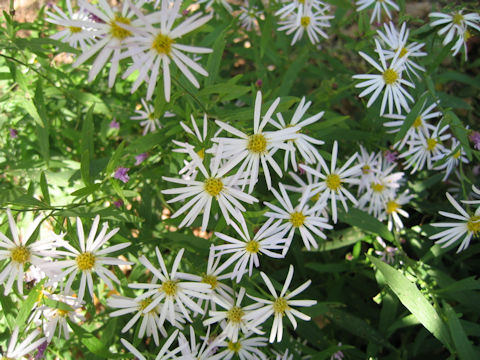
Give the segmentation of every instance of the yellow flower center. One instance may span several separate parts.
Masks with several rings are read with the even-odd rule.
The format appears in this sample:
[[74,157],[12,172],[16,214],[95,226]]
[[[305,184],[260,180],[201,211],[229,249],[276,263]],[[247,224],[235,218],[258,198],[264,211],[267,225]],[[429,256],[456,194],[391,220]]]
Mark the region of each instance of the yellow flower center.
[[223,189],[223,184],[221,180],[222,179],[214,178],[210,178],[204,181],[204,189],[210,196],[215,197],[219,195]]
[[260,249],[260,245],[258,241],[255,240],[251,240],[246,243],[245,250],[249,253],[254,254],[258,253]]
[[83,271],[87,271],[90,270],[94,267],[95,263],[95,256],[90,252],[86,252],[82,253],[76,257],[76,262],[79,269]]
[[73,26],[69,26],[68,28],[72,34],[76,33],[80,33],[82,30],[82,28],[80,27]]
[[[147,298],[139,302],[138,309],[140,313],[141,311],[141,316],[142,316],[146,315],[142,312],[153,302],[152,298]],[[155,308],[154,308],[149,312],[150,314],[155,312]]]
[[429,151],[433,151],[431,150],[435,149],[436,145],[438,144],[437,140],[433,139],[434,138],[431,138],[427,139],[427,150]]
[[302,16],[304,17],[301,17],[301,21],[300,22],[302,27],[307,27],[310,23],[311,22],[310,17],[306,16]]
[[397,80],[398,79],[398,75],[396,71],[392,69],[387,69],[383,74],[383,78],[386,85],[390,85],[394,84]]
[[412,126],[416,129],[418,129],[422,124],[422,120],[421,116],[418,116],[414,121]]
[[115,19],[111,21],[110,26],[110,32],[112,36],[113,37],[122,40],[132,35],[133,34],[129,31],[118,25],[118,23],[129,25],[131,23],[129,19],[121,16],[116,14]]
[[267,140],[263,134],[255,134],[251,136],[250,136],[248,141],[247,148],[250,152],[261,154],[265,153],[267,146]]
[[387,202],[386,209],[386,213],[389,214],[396,213],[399,208],[401,208],[401,204],[400,206],[396,201],[392,200],[391,200]]
[[229,321],[235,323],[240,323],[242,320],[243,315],[244,317],[244,312],[241,307],[235,306],[234,307],[233,307],[227,312],[226,317]]
[[305,221],[306,217],[302,212],[294,211],[296,212],[294,212],[290,214],[290,218],[289,220],[293,226],[294,227],[299,227],[303,225]]
[[478,236],[480,232],[480,216],[472,216],[467,223],[467,227],[468,231],[473,233],[474,236]]
[[168,280],[164,282],[163,281],[161,288],[162,291],[168,296],[172,296],[176,295],[178,287],[177,282],[172,280]]
[[318,201],[320,197],[320,193],[319,193],[315,194],[315,195],[311,197],[311,200],[314,202]]
[[408,50],[404,47],[402,47],[402,49],[400,51],[399,57],[401,58],[405,56],[406,54],[407,56]]
[[289,309],[288,303],[286,299],[282,297],[278,297],[273,303],[273,309],[275,313],[278,313],[282,315],[283,316],[285,315],[285,311]]
[[456,13],[453,17],[453,23],[457,25],[461,25],[464,19],[463,15],[459,13]]
[[200,157],[199,158],[203,160],[205,156],[205,149],[201,148],[203,149],[199,150],[196,154]]
[[329,174],[326,178],[326,186],[331,190],[338,191],[339,187],[340,189],[342,185],[341,184],[342,182],[338,174]]
[[235,342],[229,341],[227,346],[229,350],[235,353],[238,353],[241,349],[241,343],[239,342]]
[[69,311],[60,309],[57,309],[56,311],[56,315],[62,317],[66,317],[68,315]]
[[10,254],[12,261],[17,262],[15,263],[23,264],[27,262],[30,258],[30,253],[29,249],[25,246],[18,246],[12,249]]
[[371,170],[371,167],[368,165],[364,165],[362,168],[362,173],[365,174],[369,174]]
[[460,158],[461,154],[461,150],[458,150],[457,152],[453,154],[453,158],[457,159]]
[[472,36],[472,33],[470,31],[466,30],[464,33],[464,41],[468,41]]
[[204,283],[209,284],[213,290],[214,289],[218,286],[219,283],[216,276],[212,275],[204,275],[202,278],[201,282]]
[[298,0],[299,3],[304,4],[305,2],[305,0]]
[[371,186],[371,187],[374,192],[378,192],[379,193],[383,191],[385,187],[383,184],[379,183],[373,183],[372,181]]
[[174,42],[174,40],[168,36],[161,33],[159,33],[155,38],[152,44],[152,49],[153,49],[158,52],[157,53],[161,55],[165,54],[166,55],[170,55],[171,51],[172,45]]

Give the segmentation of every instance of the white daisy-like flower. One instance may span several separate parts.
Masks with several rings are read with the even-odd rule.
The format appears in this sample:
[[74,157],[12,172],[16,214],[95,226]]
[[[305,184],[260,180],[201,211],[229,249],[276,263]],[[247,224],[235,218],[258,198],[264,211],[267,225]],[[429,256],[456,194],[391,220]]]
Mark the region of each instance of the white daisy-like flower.
[[392,0],[359,0],[355,2],[357,6],[357,11],[361,11],[373,5],[375,6],[370,19],[370,23],[372,23],[376,20],[377,22],[381,22],[381,13],[383,9],[389,19],[391,19],[392,15],[390,11],[390,7],[396,11],[400,10],[399,6]]
[[402,208],[402,207],[410,202],[413,197],[407,189],[404,192],[394,198],[387,201],[384,205],[384,212],[378,217],[382,221],[386,218],[388,218],[387,226],[389,231],[392,231],[393,227],[399,232],[404,226],[400,216],[407,218],[409,217],[409,213]]
[[[467,204],[476,205],[480,205],[480,200],[478,199],[476,200],[462,200],[461,199],[462,203]],[[480,188],[478,188],[474,185],[472,185],[472,190],[474,194],[473,196],[479,198],[480,196]]]
[[325,202],[329,199],[331,200],[331,210],[333,222],[337,223],[337,197],[340,201],[347,212],[348,208],[346,198],[350,200],[356,207],[357,201],[353,195],[346,189],[345,184],[356,185],[361,181],[357,177],[361,170],[361,165],[357,164],[350,167],[354,162],[358,155],[356,152],[341,168],[337,168],[337,161],[338,145],[336,140],[333,146],[332,153],[331,165],[330,169],[322,158],[320,164],[322,169],[325,173],[325,175],[316,170],[305,165],[299,165],[307,172],[309,172],[318,177],[321,181],[313,185],[312,192],[314,194],[320,193],[320,196],[317,202],[321,204]]
[[394,164],[383,170],[381,165],[380,165],[367,189],[365,193],[358,199],[358,207],[365,210],[377,218],[379,218],[387,202],[395,197],[397,189],[400,187],[400,182],[404,175],[404,172],[396,172],[392,173],[396,166],[396,164]]
[[[155,117],[153,105],[146,102],[142,97],[141,102],[144,110],[138,109],[134,111],[139,115],[130,117],[131,120],[135,120],[140,121],[140,125],[143,127],[143,131],[142,135],[145,135],[150,132],[154,132],[162,127],[160,120],[156,117]],[[167,111],[163,116],[167,118],[175,117],[175,114]]]
[[316,12],[311,5],[302,7],[302,11],[297,14],[291,14],[283,20],[279,22],[279,26],[278,31],[286,31],[286,35],[294,34],[290,45],[293,45],[303,37],[304,32],[306,32],[311,43],[316,44],[320,42],[320,36],[326,39],[329,37],[322,29],[330,26],[329,20],[335,17],[330,15],[325,15],[326,8]]
[[214,5],[216,4],[221,5],[231,14],[233,12],[233,8],[231,6],[228,2],[228,0],[198,0],[197,3],[200,4],[205,4],[205,9],[211,9],[213,13],[214,9]]
[[241,303],[245,294],[245,288],[242,287],[238,293],[236,299],[224,298],[218,296],[214,296],[214,302],[226,310],[222,311],[210,311],[209,314],[210,318],[203,321],[203,325],[207,326],[225,321],[222,332],[219,336],[225,336],[233,342],[238,342],[240,330],[243,334],[247,334],[250,332],[254,332],[258,334],[262,334],[264,333],[250,325],[251,321],[247,320],[248,312],[259,307],[256,303],[242,308]]
[[77,323],[81,321],[85,321],[85,317],[79,312],[85,302],[80,301],[76,298],[71,296],[54,294],[46,295],[46,297],[56,302],[56,308],[45,306],[39,309],[44,317],[43,324],[44,333],[50,343],[58,327],[58,336],[61,337],[63,332],[65,339],[69,340],[70,327],[68,324],[67,319],[74,323]]
[[19,332],[19,328],[16,326],[10,338],[8,347],[6,352],[0,353],[3,359],[9,360],[10,359],[24,359],[24,357],[31,352],[36,349],[43,343],[47,341],[46,337],[37,338],[40,334],[40,330],[36,329],[29,334],[21,343],[17,344]]
[[432,223],[431,225],[433,226],[447,229],[431,236],[430,239],[437,240],[436,243],[443,244],[442,247],[447,247],[453,244],[463,237],[463,238],[457,252],[458,253],[466,249],[469,245],[472,237],[477,238],[480,234],[480,207],[477,208],[473,215],[468,214],[449,193],[446,193],[447,198],[451,204],[455,207],[459,214],[452,213],[443,211],[439,211],[439,214],[453,220],[457,220],[457,222],[450,222]]
[[[360,153],[357,159],[358,164],[361,166],[360,179],[358,184],[357,195],[362,194],[367,191],[375,177],[375,173],[379,170],[379,165],[381,162],[382,157],[381,153],[377,153],[373,152],[369,153],[366,148],[360,145]],[[317,172],[321,170],[317,168]]]
[[173,218],[177,217],[190,209],[188,213],[178,227],[190,226],[203,209],[202,231],[206,231],[210,216],[210,211],[213,199],[217,201],[223,216],[229,225],[231,221],[230,214],[235,218],[239,215],[239,210],[243,212],[246,210],[238,200],[251,204],[259,200],[251,196],[236,188],[239,185],[244,184],[244,180],[239,180],[234,176],[224,177],[229,169],[225,166],[220,169],[220,162],[222,158],[222,145],[220,143],[217,154],[210,160],[210,172],[208,172],[199,157],[191,148],[186,148],[193,160],[204,177],[203,181],[163,177],[164,180],[175,183],[186,185],[185,187],[162,190],[163,194],[179,194],[167,203],[175,202],[193,197],[170,217]]
[[300,128],[296,126],[276,131],[263,131],[265,127],[271,120],[273,114],[281,99],[277,98],[269,108],[261,120],[261,111],[262,95],[259,90],[256,95],[253,124],[253,135],[248,135],[230,125],[218,120],[216,122],[220,127],[229,133],[239,138],[214,137],[211,141],[223,143],[223,149],[222,156],[229,160],[224,168],[227,172],[241,162],[242,163],[236,174],[245,175],[249,180],[249,194],[253,191],[254,186],[258,179],[259,168],[261,163],[264,173],[268,189],[271,189],[271,178],[267,163],[271,166],[276,173],[281,177],[282,173],[280,168],[271,155],[279,148],[285,150],[289,147],[286,141],[295,138],[295,134]]
[[115,317],[127,314],[135,313],[134,315],[120,331],[124,333],[134,326],[139,321],[137,320],[142,319],[138,333],[138,338],[143,338],[145,335],[149,337],[153,336],[154,341],[157,346],[159,345],[159,341],[158,330],[164,338],[168,335],[164,327],[159,323],[159,315],[161,311],[161,307],[160,304],[155,307],[148,312],[144,312],[145,308],[154,300],[151,298],[147,298],[140,300],[137,298],[130,298],[122,296],[114,295],[107,299],[107,306],[118,309],[109,314],[110,317]]
[[249,6],[248,0],[245,5],[246,6],[240,6],[241,14],[240,12],[239,18],[242,29],[243,28],[248,31],[250,31],[258,26],[258,19],[262,16],[263,12],[258,10],[259,9],[255,6]]
[[292,140],[288,140],[294,145],[285,151],[284,162],[284,168],[286,171],[288,167],[289,159],[292,164],[293,169],[297,172],[296,150],[297,148],[304,161],[308,164],[316,163],[321,156],[314,145],[321,145],[325,142],[311,137],[303,133],[301,129],[306,126],[311,124],[319,120],[323,116],[324,112],[320,112],[315,115],[302,120],[306,112],[311,105],[311,101],[305,103],[305,97],[303,97],[297,107],[289,123],[287,124],[281,113],[277,113],[278,122],[272,119],[271,123],[279,129],[283,129],[294,126],[300,127],[295,136]]
[[46,257],[57,257],[58,253],[55,249],[61,239],[60,237],[53,234],[42,240],[38,240],[27,244],[40,223],[44,218],[40,215],[35,218],[29,226],[23,235],[19,231],[11,212],[10,209],[6,209],[9,225],[13,241],[8,238],[0,231],[0,261],[7,260],[7,264],[0,273],[0,283],[4,283],[4,296],[8,295],[12,288],[14,281],[17,280],[17,289],[20,294],[23,294],[23,284],[26,264],[32,264],[42,269],[48,264]]
[[382,250],[375,250],[375,254],[381,256],[381,260],[386,263],[389,264],[394,264],[395,262],[395,258],[397,254],[399,249],[395,247],[390,246],[385,243],[381,237],[377,236],[376,239],[379,244],[382,248]]
[[209,357],[208,360],[229,360],[236,356],[243,360],[267,360],[266,355],[259,348],[267,346],[267,338],[263,337],[250,337],[254,333],[249,333],[242,337],[236,342],[222,338],[217,338],[213,343],[217,348],[217,353]]
[[209,337],[210,331],[210,327],[207,328],[207,331],[202,343],[201,344],[196,342],[195,329],[190,325],[190,341],[186,338],[184,334],[180,333],[178,337],[179,348],[181,348],[181,355],[180,359],[185,360],[210,360],[216,349],[216,345],[215,340],[211,342],[211,338]]
[[[180,44],[177,39],[203,25],[211,19],[212,14],[204,16],[199,12],[189,17],[173,28],[182,0],[162,0],[160,11],[144,16],[138,9],[131,5],[144,27],[135,29],[133,36],[126,41],[125,46],[129,48],[121,57],[132,56],[134,62],[123,75],[124,79],[138,70],[139,74],[132,86],[132,94],[144,81],[148,81],[147,94],[147,100],[151,99],[156,85],[160,68],[163,69],[164,92],[166,101],[170,101],[171,86],[170,65],[172,60],[180,70],[197,89],[200,85],[190,69],[204,76],[209,76],[204,68],[187,56],[184,52],[196,54],[210,53],[212,49]],[[160,28],[152,26],[159,22]]]
[[310,7],[315,10],[319,11],[323,9],[329,10],[329,5],[320,0],[292,0],[294,1],[286,0],[281,0],[281,3],[284,4],[280,9],[276,11],[274,15],[278,16],[282,19],[287,17],[293,13],[302,13],[304,7]]
[[[410,141],[416,138],[416,134],[419,132],[423,132],[425,134],[435,129],[435,126],[430,124],[428,121],[435,118],[441,117],[442,113],[439,111],[432,111],[437,107],[439,103],[438,101],[432,104],[425,108],[427,101],[425,100],[419,115],[417,116],[412,125],[407,131],[403,139],[398,142],[394,144],[394,148],[400,150]],[[406,115],[396,114],[386,114],[383,116],[393,120],[386,122],[383,125],[393,129],[388,133],[397,133],[400,129],[406,119]]]
[[402,108],[406,111],[411,111],[407,103],[407,99],[413,102],[413,97],[401,86],[404,85],[414,88],[414,84],[402,78],[402,74],[404,67],[405,58],[400,57],[401,49],[396,52],[391,62],[388,66],[385,57],[384,52],[377,40],[375,40],[376,46],[376,51],[380,57],[381,66],[377,63],[369,56],[362,52],[358,53],[377,70],[382,74],[362,74],[354,75],[353,79],[365,80],[355,85],[356,88],[367,88],[359,94],[359,98],[372,93],[366,107],[370,107],[384,89],[384,93],[381,105],[380,115],[383,115],[387,104],[389,113],[393,113],[393,106],[394,104],[398,114],[402,112]]
[[264,201],[264,204],[273,210],[264,214],[269,220],[280,219],[282,223],[279,229],[283,231],[288,231],[287,244],[284,254],[286,253],[296,231],[298,230],[307,249],[318,248],[318,244],[314,236],[315,235],[325,240],[327,236],[321,231],[324,229],[332,229],[333,227],[327,223],[328,219],[315,215],[325,207],[326,202],[318,202],[311,208],[306,204],[312,195],[311,186],[306,189],[299,200],[298,205],[294,207],[283,185],[279,183],[280,194],[273,188],[272,192],[281,205],[280,207]]
[[468,48],[467,46],[468,42],[473,35],[472,34],[469,29],[464,29],[461,31],[459,31],[458,39],[456,41],[453,47],[452,48],[453,56],[456,56],[461,49],[463,48],[465,56],[465,60],[468,60]]
[[470,162],[466,156],[466,153],[460,143],[456,138],[452,138],[452,142],[450,150],[448,150],[444,153],[439,154],[432,157],[432,161],[435,162],[443,159],[447,157],[446,161],[441,165],[434,168],[437,170],[445,170],[445,175],[441,181],[446,181],[452,171],[457,169],[457,168],[461,162],[466,164]]
[[[178,329],[171,334],[159,351],[154,360],[165,360],[176,359],[175,355],[183,349],[180,346],[171,351],[169,349],[173,342],[177,339],[179,333]],[[124,347],[133,355],[140,360],[146,360],[145,356],[137,349],[130,343],[126,339],[121,338],[120,340]]]
[[463,10],[459,10],[459,11],[448,14],[437,12],[430,13],[428,17],[436,19],[430,23],[430,27],[441,26],[443,27],[438,31],[438,35],[442,35],[446,33],[445,37],[443,41],[443,45],[446,45],[452,41],[457,36],[462,35],[470,26],[480,32],[480,14],[476,13],[463,14]]
[[191,297],[198,298],[209,299],[211,290],[211,285],[206,283],[180,281],[177,272],[184,250],[180,250],[173,263],[171,272],[168,272],[164,261],[162,255],[156,246],[155,252],[161,269],[156,268],[143,254],[139,260],[161,283],[148,283],[128,284],[129,287],[137,289],[147,289],[147,291],[135,299],[141,301],[152,297],[153,299],[143,310],[145,314],[154,309],[158,304],[162,304],[158,323],[161,327],[166,319],[174,326],[178,326],[178,318],[176,308],[180,309],[181,314],[190,322],[193,322],[189,314],[189,310],[203,314],[202,308],[191,299]]
[[84,49],[82,54],[74,62],[73,67],[77,67],[98,53],[90,69],[88,79],[90,82],[94,79],[110,58],[111,64],[109,74],[108,83],[109,87],[113,87],[118,70],[120,56],[125,39],[131,36],[132,32],[123,26],[127,25],[134,29],[142,23],[139,19],[134,19],[134,12],[129,9],[129,1],[124,1],[121,10],[117,11],[110,6],[106,0],[99,0],[98,7],[84,0],[79,0],[79,6],[87,11],[96,17],[101,21],[94,21],[88,20],[84,21],[76,20],[72,20],[64,25],[89,29],[88,32],[79,32],[79,34],[85,33],[92,40],[93,44],[89,47]]
[[400,50],[399,58],[405,58],[404,65],[405,69],[409,75],[412,73],[418,78],[420,77],[416,71],[417,70],[425,72],[425,68],[419,65],[413,61],[413,58],[426,56],[427,52],[422,52],[421,48],[426,44],[414,42],[407,45],[409,34],[409,29],[406,28],[406,24],[404,21],[399,32],[392,21],[388,23],[384,24],[385,33],[380,30],[376,30],[378,34],[388,47],[389,49],[384,49],[384,55],[387,60],[394,58],[396,53]]
[[[68,15],[53,3],[52,6],[56,13],[47,10],[46,13],[49,17],[45,19],[48,22],[64,27],[64,29],[49,37],[51,38],[66,43],[75,48],[79,48],[83,51],[94,42],[94,38],[91,35],[92,28],[88,27],[86,29],[85,25],[92,21],[89,17],[87,12],[82,9],[74,12],[71,5],[71,0],[66,0]],[[81,21],[83,26],[73,26],[71,21]]]
[[314,300],[293,300],[292,298],[304,291],[311,283],[311,280],[309,280],[294,290],[288,293],[287,292],[293,277],[294,269],[292,265],[290,265],[286,280],[280,293],[278,294],[269,278],[261,271],[261,275],[270,292],[274,300],[268,300],[246,295],[258,303],[265,304],[261,308],[254,310],[248,314],[247,318],[252,321],[253,327],[263,323],[273,315],[274,319],[270,335],[269,342],[275,342],[275,337],[279,343],[282,340],[283,334],[283,317],[286,315],[295,330],[297,325],[295,317],[309,322],[310,318],[293,307],[307,307],[315,305],[318,301]]
[[413,139],[409,141],[409,150],[401,154],[398,158],[407,158],[405,162],[405,170],[412,168],[411,173],[413,174],[418,170],[422,170],[426,164],[428,170],[432,169],[433,162],[433,158],[446,152],[445,148],[442,144],[442,142],[447,140],[452,136],[448,133],[444,134],[449,126],[447,125],[441,128],[439,123],[430,134],[430,130],[426,127],[424,132],[417,132]]
[[[179,272],[177,274],[178,278],[190,281],[194,281],[209,284],[211,287],[212,291],[209,299],[205,301],[204,311],[206,312],[210,302],[212,310],[215,308],[215,303],[212,296],[216,295],[226,299],[233,295],[233,289],[229,286],[223,283],[222,280],[229,279],[233,276],[231,272],[222,274],[229,265],[228,263],[221,263],[221,256],[217,256],[215,253],[215,248],[211,244],[209,256],[207,263],[207,270],[201,275],[197,275]],[[199,298],[198,304],[200,307],[205,299]]]
[[258,267],[260,264],[259,255],[266,255],[273,258],[283,258],[284,254],[275,251],[284,251],[286,239],[283,238],[286,231],[280,228],[277,223],[272,225],[273,219],[269,219],[252,237],[243,217],[238,216],[237,218],[240,223],[241,229],[234,221],[230,224],[240,236],[240,240],[221,233],[215,233],[216,236],[228,243],[223,245],[218,245],[214,247],[217,256],[222,256],[226,254],[233,254],[230,258],[223,263],[222,267],[230,265],[236,261],[232,274],[232,279],[236,278],[237,284],[246,272],[247,266],[250,277],[252,274],[253,266]]
[[48,264],[47,268],[56,271],[63,269],[60,274],[51,279],[51,283],[58,281],[69,276],[65,284],[65,293],[69,295],[74,280],[80,271],[81,277],[77,295],[79,301],[83,300],[87,283],[92,302],[94,297],[94,287],[92,274],[96,273],[110,289],[114,289],[112,280],[119,284],[120,282],[116,275],[110,270],[104,267],[114,265],[130,265],[133,263],[112,257],[106,257],[105,255],[128,247],[132,243],[128,242],[118,244],[102,249],[102,246],[118,232],[120,228],[116,228],[107,233],[108,224],[104,223],[100,233],[96,235],[100,219],[98,214],[94,220],[89,234],[87,240],[85,240],[84,231],[81,219],[78,216],[76,220],[78,241],[80,246],[80,251],[65,241],[60,244],[68,251],[59,251],[60,254],[74,259],[58,261]]

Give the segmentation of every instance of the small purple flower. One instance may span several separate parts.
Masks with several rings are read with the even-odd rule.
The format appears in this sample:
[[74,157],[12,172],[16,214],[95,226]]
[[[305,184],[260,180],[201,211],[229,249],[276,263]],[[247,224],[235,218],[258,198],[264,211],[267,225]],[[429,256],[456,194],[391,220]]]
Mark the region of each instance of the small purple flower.
[[148,157],[148,153],[144,152],[146,153],[142,153],[136,156],[135,155],[136,163],[135,161],[135,166],[139,165]]
[[119,199],[118,200],[113,202],[113,203],[117,208],[121,208],[124,204],[123,200]]
[[115,178],[125,183],[126,183],[130,180],[129,179],[128,171],[131,169],[123,167],[118,167],[115,172],[114,177]]
[[49,342],[45,341],[37,348],[38,351],[36,355],[35,356],[34,360],[40,360],[44,358],[45,352]]
[[100,23],[106,23],[103,20],[94,14],[88,11],[86,11],[88,14],[90,19],[95,22]]
[[255,87],[261,88],[263,84],[263,81],[260,79],[258,79],[255,84],[257,86]]
[[10,136],[15,139],[16,138],[18,137],[18,131],[16,129],[12,128],[10,128]]
[[477,131],[473,131],[469,136],[470,139],[474,145],[474,147],[476,150],[480,150],[480,132]]
[[[343,351],[339,350],[331,356],[330,360],[342,360],[344,357]],[[342,343],[340,342],[336,345],[339,347],[343,346],[342,345]]]
[[110,128],[115,129],[119,129],[120,127],[120,123],[115,120],[117,119],[113,119],[110,123],[109,126]]
[[391,163],[396,162],[398,153],[399,152],[386,150],[384,153],[385,160],[386,160]]
[[304,175],[306,172],[303,167],[302,165],[304,164],[300,163],[298,167],[298,171],[300,175]]
[[182,15],[185,16],[187,16],[188,15],[190,11],[187,9],[186,9],[182,11]]

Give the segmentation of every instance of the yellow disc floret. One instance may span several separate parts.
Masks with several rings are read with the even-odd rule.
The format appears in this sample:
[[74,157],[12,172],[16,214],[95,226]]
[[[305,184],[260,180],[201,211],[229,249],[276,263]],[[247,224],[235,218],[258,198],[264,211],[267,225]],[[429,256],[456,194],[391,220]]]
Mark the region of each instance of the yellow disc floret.
[[10,251],[10,256],[12,260],[13,261],[17,263],[23,264],[29,260],[30,258],[30,253],[29,249],[25,246],[20,245],[16,247],[11,250]]
[[214,275],[204,275],[202,278],[201,282],[204,283],[209,284],[213,290],[214,289],[217,288],[217,287],[219,283],[216,276]]
[[168,280],[164,282],[163,281],[161,288],[162,291],[168,296],[172,296],[176,295],[178,288],[177,282],[172,280]]
[[161,33],[159,33],[155,38],[152,44],[152,49],[153,49],[158,52],[157,53],[161,55],[165,54],[166,55],[170,55],[172,47],[174,40],[168,36]]
[[255,254],[259,252],[260,250],[260,245],[258,241],[254,240],[251,240],[247,242],[245,248],[246,251],[251,254]]
[[385,187],[383,184],[379,183],[373,183],[372,181],[371,186],[371,188],[374,192],[378,192],[379,193],[383,191]]
[[241,307],[235,306],[229,310],[227,311],[226,318],[231,322],[235,323],[239,323],[241,322],[244,315],[244,312]]
[[418,116],[414,121],[412,126],[416,129],[418,129],[422,124],[422,120],[421,116]]
[[434,150],[436,146],[438,143],[436,139],[430,138],[428,139],[427,140],[427,150],[430,151]]
[[342,182],[339,175],[335,174],[329,174],[326,178],[325,182],[328,189],[336,191],[342,186],[341,184]]
[[221,180],[222,179],[214,178],[210,178],[204,181],[204,189],[210,196],[215,197],[219,195],[223,189],[223,184]]
[[402,47],[400,51],[399,57],[401,58],[405,56],[406,54],[407,56],[408,50],[404,47]]
[[87,271],[90,270],[94,267],[95,263],[95,256],[90,252],[86,252],[82,253],[76,257],[76,262],[79,269],[83,271]]
[[398,74],[395,70],[391,69],[387,69],[383,74],[383,77],[384,81],[387,85],[391,85],[395,83],[396,82],[398,78]]
[[68,28],[72,34],[79,33],[83,30],[81,29],[83,28],[74,26],[69,26]]
[[293,226],[294,227],[299,227],[303,225],[305,221],[306,217],[302,212],[294,211],[296,212],[294,212],[290,214],[290,218],[289,220]]
[[250,136],[248,140],[247,149],[253,153],[262,154],[266,152],[267,144],[267,140],[263,134],[255,134],[251,136]]
[[229,341],[227,346],[229,350],[235,353],[238,353],[241,349],[241,343],[239,342],[235,342]]
[[480,216],[472,216],[467,223],[467,227],[468,231],[473,233],[474,236],[476,236],[480,235]]
[[302,16],[304,17],[301,17],[301,21],[300,22],[302,27],[307,27],[310,23],[311,22],[310,17],[306,16]]
[[122,40],[132,35],[132,33],[119,25],[117,24],[119,23],[123,24],[128,25],[131,23],[129,19],[118,15],[116,15],[114,19],[110,23],[110,32],[112,36],[113,37]]
[[400,206],[396,201],[392,200],[391,200],[387,202],[386,207],[386,213],[389,214],[396,213],[399,208],[401,208],[401,204]]
[[463,15],[461,13],[457,13],[453,16],[453,20],[452,18],[454,24],[457,25],[461,26],[464,19]]
[[288,303],[286,299],[282,297],[278,297],[273,303],[273,308],[274,312],[282,315],[283,316],[285,315],[285,311],[289,309]]

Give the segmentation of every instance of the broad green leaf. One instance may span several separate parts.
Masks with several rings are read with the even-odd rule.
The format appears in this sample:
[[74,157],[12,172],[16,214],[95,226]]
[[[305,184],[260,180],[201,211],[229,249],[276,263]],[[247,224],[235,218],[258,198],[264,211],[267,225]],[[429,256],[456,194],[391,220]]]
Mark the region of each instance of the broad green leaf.
[[82,197],[92,194],[94,192],[99,189],[101,184],[94,184],[80,189],[75,191],[70,194],[71,196]]
[[368,258],[383,275],[387,284],[397,296],[402,303],[420,322],[428,330],[449,349],[451,348],[451,341],[447,326],[430,303],[422,294],[415,285],[396,269],[376,258],[370,255],[367,255]]
[[305,47],[296,58],[288,67],[287,71],[284,73],[281,85],[274,91],[273,95],[274,97],[281,96],[287,96],[290,92],[290,90],[297,79],[300,72],[307,62],[309,57],[309,48]]
[[[321,242],[319,244],[319,248],[316,250],[311,251],[320,251],[320,252],[333,250],[344,247],[352,245],[359,241],[367,235],[358,229],[350,228],[347,229],[341,230],[335,232],[330,236],[329,236],[329,240]],[[333,240],[330,239],[333,238]]]
[[2,310],[1,315],[4,315],[1,318],[4,316],[6,319],[9,329],[13,331],[14,327],[15,327],[16,317],[14,311],[17,307],[15,303],[13,302],[9,296],[4,296],[3,293],[0,297],[0,303]]
[[69,312],[73,310],[73,308],[69,305],[66,303],[62,301],[54,300],[50,298],[46,297],[43,297],[42,299],[42,303],[47,306],[54,309],[58,309],[63,311],[67,311]]
[[474,360],[479,358],[476,356],[473,348],[471,343],[467,337],[463,328],[459,320],[455,311],[448,303],[444,302],[443,304],[444,306],[448,321],[447,322],[450,329],[450,333],[452,338],[458,355],[460,360]]
[[420,115],[423,108],[430,105],[430,103],[427,104],[427,100],[429,96],[428,93],[424,93],[416,102],[416,103],[412,109],[407,115],[399,131],[395,137],[395,143],[403,139],[408,131],[412,126],[419,115]]
[[468,137],[468,133],[465,127],[461,121],[453,111],[447,111],[444,116],[446,122],[450,125],[450,129],[451,129],[455,136],[460,142],[461,145],[467,156],[470,161],[472,160],[472,153]]
[[374,217],[363,211],[355,208],[351,208],[346,214],[344,211],[339,211],[338,216],[341,221],[366,231],[371,232],[389,241],[393,241],[394,239],[392,234],[385,225]]
[[15,325],[22,329],[27,325],[27,320],[35,304],[38,300],[40,296],[42,289],[44,283],[46,279],[44,279],[37,283],[35,287],[31,289],[26,299],[23,301],[18,314]]
[[105,359],[120,358],[122,355],[111,353],[102,341],[101,341],[93,334],[84,329],[84,328],[69,320],[67,320],[70,326],[75,333],[78,337],[81,342],[85,345],[90,352],[100,357]]
[[40,176],[40,186],[43,197],[44,202],[50,205],[50,198],[49,193],[47,180],[45,174],[46,173],[42,171],[41,175]]
[[122,142],[117,148],[108,163],[106,169],[106,177],[110,176],[112,172],[116,169],[122,155],[123,155],[125,144],[125,142]]
[[216,39],[213,46],[212,52],[209,56],[207,63],[206,70],[208,75],[205,79],[204,84],[206,88],[209,85],[215,84],[219,73],[221,63],[224,50],[226,43],[225,37],[227,29],[224,29]]

